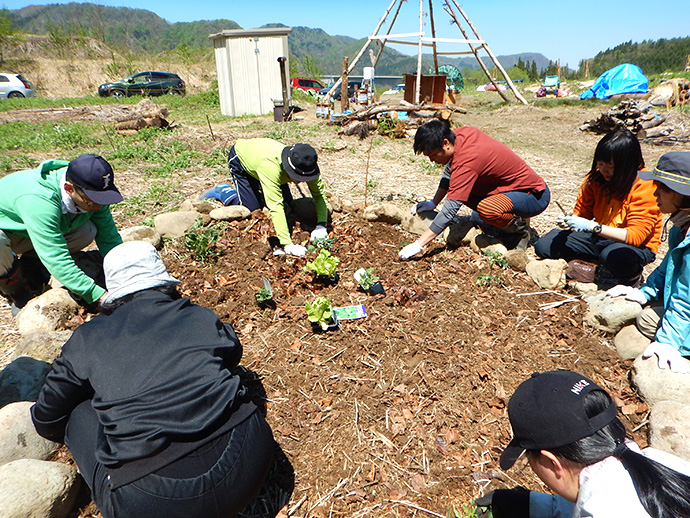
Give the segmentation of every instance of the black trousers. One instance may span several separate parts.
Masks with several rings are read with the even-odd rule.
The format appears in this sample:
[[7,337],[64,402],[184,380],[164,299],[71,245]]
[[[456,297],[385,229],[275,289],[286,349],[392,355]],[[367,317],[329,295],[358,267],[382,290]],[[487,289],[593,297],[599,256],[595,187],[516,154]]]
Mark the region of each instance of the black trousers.
[[262,414],[257,411],[230,431],[164,468],[116,489],[111,488],[106,467],[95,459],[95,453],[98,442],[103,440],[102,428],[89,399],[73,409],[66,431],[65,441],[83,477],[91,489],[93,499],[104,518],[137,518],[146,517],[187,518],[191,516],[226,518],[234,517],[250,503],[258,493],[271,465],[274,448],[272,433]]
[[[233,146],[229,151],[228,160],[228,165],[238,196],[241,205],[245,206],[251,211],[257,210],[266,206],[265,201],[260,182],[246,172],[242,166]],[[292,203],[293,197],[288,184],[282,184],[281,191],[285,202],[288,206]]]

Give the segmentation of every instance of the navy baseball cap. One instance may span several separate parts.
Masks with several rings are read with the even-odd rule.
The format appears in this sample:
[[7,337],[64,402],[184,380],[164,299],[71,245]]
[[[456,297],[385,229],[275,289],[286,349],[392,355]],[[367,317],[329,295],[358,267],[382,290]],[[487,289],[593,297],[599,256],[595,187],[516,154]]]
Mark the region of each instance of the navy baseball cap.
[[105,159],[98,155],[88,154],[83,154],[72,160],[68,165],[66,175],[67,180],[77,187],[93,202],[100,205],[109,205],[121,202],[124,199],[114,184],[114,174],[111,166]]
[[508,404],[508,413],[514,436],[500,457],[500,467],[505,470],[511,468],[525,450],[538,450],[556,448],[570,444],[582,438],[590,436],[614,420],[617,415],[617,408],[609,395],[609,404],[604,411],[592,417],[588,417],[584,405],[585,396],[592,391],[607,392],[591,380],[580,374],[570,371],[560,370],[533,374],[530,378],[519,385]]

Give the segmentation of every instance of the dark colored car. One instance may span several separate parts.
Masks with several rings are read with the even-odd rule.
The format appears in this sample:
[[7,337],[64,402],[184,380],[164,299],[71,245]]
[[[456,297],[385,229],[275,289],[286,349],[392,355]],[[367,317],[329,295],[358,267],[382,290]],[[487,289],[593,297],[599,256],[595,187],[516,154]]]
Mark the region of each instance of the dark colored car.
[[179,95],[186,95],[186,87],[184,82],[177,74],[164,72],[152,71],[146,71],[131,75],[121,81],[106,83],[99,86],[98,92],[101,97],[120,97],[136,95],[155,96],[168,94]]
[[[355,93],[361,86],[361,81],[348,81],[348,98],[352,99]],[[333,93],[332,97],[336,100],[341,100],[341,89],[342,85],[339,85],[337,89]],[[318,94],[320,98],[326,95],[330,89],[330,87],[326,87],[318,91]]]

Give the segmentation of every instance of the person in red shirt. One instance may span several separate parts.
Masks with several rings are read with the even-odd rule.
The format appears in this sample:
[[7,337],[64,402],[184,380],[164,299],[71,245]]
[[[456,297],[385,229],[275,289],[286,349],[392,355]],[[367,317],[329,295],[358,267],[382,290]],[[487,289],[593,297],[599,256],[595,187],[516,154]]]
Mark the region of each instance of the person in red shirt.
[[525,250],[529,242],[531,235],[526,219],[544,211],[550,200],[550,191],[545,181],[507,146],[495,140],[477,128],[463,126],[452,131],[446,123],[436,120],[419,127],[415,136],[414,149],[416,154],[423,154],[433,162],[446,166],[441,181],[432,201],[421,201],[413,207],[413,213],[433,210],[445,198],[443,207],[429,227],[418,239],[398,252],[401,259],[408,259],[422,252],[423,248],[447,227],[462,205],[466,204],[476,212],[483,222],[514,236],[508,247]]
[[[618,129],[605,135],[597,145],[591,169],[581,186],[573,212],[559,217],[559,225],[566,229],[553,229],[537,241],[534,246],[535,252],[540,258],[562,258],[571,263],[567,274],[573,279],[588,282],[596,281],[605,288],[617,284],[634,285],[640,281],[644,266],[654,260],[659,246],[662,227],[662,218],[654,193],[654,182],[638,179],[638,171],[644,168],[644,160],[638,139],[629,129]],[[584,269],[580,261],[595,263],[597,268]]]

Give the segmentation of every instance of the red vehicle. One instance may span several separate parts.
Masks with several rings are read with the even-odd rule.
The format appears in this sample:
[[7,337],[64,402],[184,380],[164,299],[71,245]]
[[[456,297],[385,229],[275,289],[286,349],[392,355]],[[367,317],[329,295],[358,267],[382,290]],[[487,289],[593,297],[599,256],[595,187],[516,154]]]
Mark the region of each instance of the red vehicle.
[[318,81],[313,79],[301,78],[291,78],[291,86],[293,87],[307,92],[311,91],[315,92],[325,87]]

